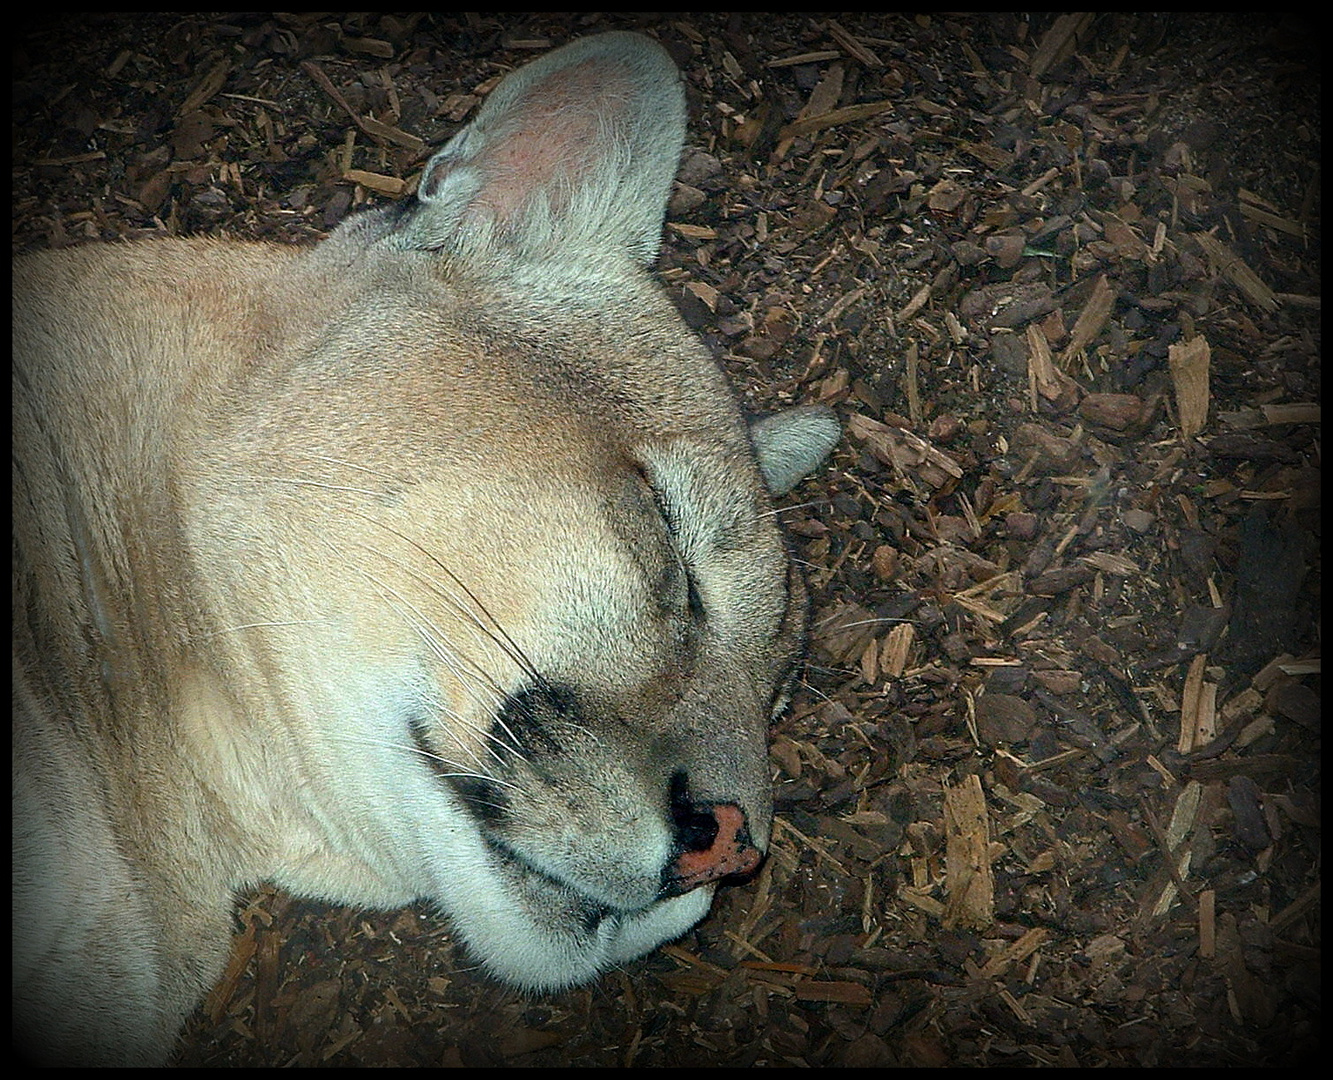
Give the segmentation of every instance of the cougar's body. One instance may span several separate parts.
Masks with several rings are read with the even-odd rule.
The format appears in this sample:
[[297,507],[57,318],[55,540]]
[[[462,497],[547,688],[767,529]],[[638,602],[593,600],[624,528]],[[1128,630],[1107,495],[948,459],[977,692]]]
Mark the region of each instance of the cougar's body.
[[826,410],[794,410],[747,425],[709,353],[689,333],[649,272],[684,132],[683,103],[675,66],[648,38],[614,33],[576,42],[508,76],[469,125],[426,165],[415,200],[354,218],[313,249],[198,239],[93,246],[19,259],[14,282],[14,1025],[23,1052],[53,1062],[148,1063],[167,1059],[181,1023],[226,964],[235,891],[266,879],[302,895],[383,908],[431,898],[496,977],[536,991],[577,984],[681,934],[706,914],[717,881],[754,870],[767,845],[771,812],[764,739],[799,654],[805,601],[767,504],[821,461],[838,436]]

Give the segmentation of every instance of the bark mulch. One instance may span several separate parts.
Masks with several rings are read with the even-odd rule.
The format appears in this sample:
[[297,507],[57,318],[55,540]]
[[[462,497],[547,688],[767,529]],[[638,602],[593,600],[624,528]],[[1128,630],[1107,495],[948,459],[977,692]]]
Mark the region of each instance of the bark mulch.
[[388,914],[328,908],[265,889],[240,899],[235,963],[188,1029],[180,1065],[1198,1065],[1307,1063],[1318,1053],[1320,1002],[1320,469],[1321,84],[1314,24],[1291,15],[1058,15],[633,16],[107,15],[30,19],[14,49],[14,250],[146,234],[223,233],[298,242],[319,238],[359,204],[403,196],[431,150],[458,128],[504,71],[573,36],[618,26],[650,31],[668,47],[687,77],[692,125],[659,269],[684,315],[724,362],[749,407],[825,400],[846,419],[847,435],[830,468],[789,496],[783,515],[814,588],[810,668],[792,709],[772,734],[777,816],[771,855],[755,883],[722,894],[712,917],[685,939],[587,989],[529,1000],[485,980],[426,906]]

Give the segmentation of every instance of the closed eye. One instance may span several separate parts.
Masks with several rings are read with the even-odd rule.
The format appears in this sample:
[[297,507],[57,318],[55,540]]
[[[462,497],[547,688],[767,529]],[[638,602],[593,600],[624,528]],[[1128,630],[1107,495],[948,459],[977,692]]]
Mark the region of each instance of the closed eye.
[[696,621],[704,620],[706,614],[703,601],[679,543],[679,525],[672,506],[653,485],[649,477],[641,469],[637,470],[649,493],[660,518],[663,522],[671,553],[675,558],[675,563],[664,568],[660,579],[659,594],[664,602],[663,607],[677,611],[679,582],[680,577],[684,577],[686,609],[689,615]]

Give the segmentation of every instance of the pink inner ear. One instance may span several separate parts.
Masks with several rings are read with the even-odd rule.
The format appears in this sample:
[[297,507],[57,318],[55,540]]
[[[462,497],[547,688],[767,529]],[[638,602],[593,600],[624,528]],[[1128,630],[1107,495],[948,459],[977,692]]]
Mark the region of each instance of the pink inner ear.
[[512,221],[536,192],[543,192],[557,214],[567,207],[571,190],[585,182],[586,175],[596,168],[595,156],[613,151],[617,145],[606,135],[623,127],[623,113],[632,99],[628,71],[622,66],[590,61],[561,70],[527,89],[523,96],[511,103],[509,120],[489,135],[492,141],[476,159],[486,178],[476,203],[501,221]]

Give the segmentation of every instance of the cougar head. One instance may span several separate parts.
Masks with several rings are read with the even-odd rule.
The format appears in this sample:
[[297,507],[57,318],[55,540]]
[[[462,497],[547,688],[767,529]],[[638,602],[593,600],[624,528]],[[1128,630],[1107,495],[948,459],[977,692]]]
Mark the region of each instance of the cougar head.
[[[301,622],[303,645],[342,700],[313,704],[296,745],[315,748],[308,767],[327,776],[312,792],[334,819],[355,791],[363,824],[345,833],[362,858],[445,908],[474,953],[501,978],[533,989],[575,984],[679,935],[706,914],[717,881],[754,870],[768,845],[771,811],[765,732],[785,701],[802,641],[806,596],[775,523],[768,495],[789,489],[829,452],[840,431],[827,409],[797,409],[747,425],[715,364],[649,277],[685,129],[680,76],[662,48],[640,35],[608,34],[575,42],[511,74],[423,172],[415,202],[356,218],[317,250],[319,266],[377,282],[373,303],[351,311],[254,411],[241,410],[197,502],[226,511],[199,531],[205,549],[243,520],[271,523],[257,550],[228,550],[215,562],[232,568],[282,565],[283,580],[231,581],[226,591],[250,598],[237,622]],[[272,474],[300,461],[300,485]]]
[[20,261],[15,270],[15,667],[23,708],[14,735],[24,801],[15,924],[40,929],[24,952],[26,1025],[68,1043],[66,1060],[161,1060],[171,1032],[225,963],[231,890],[268,878],[301,894],[376,907],[433,899],[490,971],[534,990],[574,985],[683,933],[706,913],[718,882],[753,872],[767,850],[771,821],[766,728],[785,702],[801,647],[806,599],[769,504],[819,464],[840,435],[829,409],[798,408],[748,423],[710,354],[686,327],[650,273],[686,126],[679,72],[649,38],[617,33],[580,40],[508,75],[468,125],[426,164],[415,199],[353,218],[313,250],[202,240],[94,246]]

